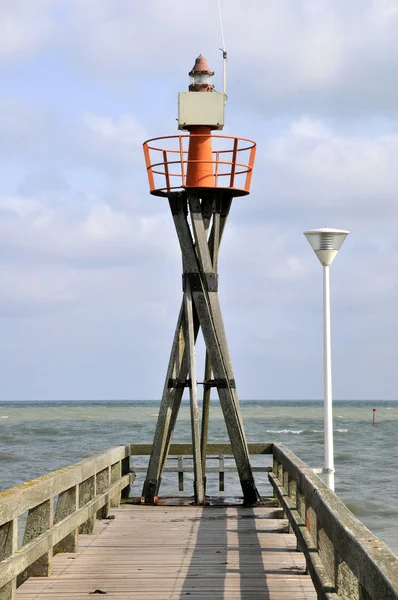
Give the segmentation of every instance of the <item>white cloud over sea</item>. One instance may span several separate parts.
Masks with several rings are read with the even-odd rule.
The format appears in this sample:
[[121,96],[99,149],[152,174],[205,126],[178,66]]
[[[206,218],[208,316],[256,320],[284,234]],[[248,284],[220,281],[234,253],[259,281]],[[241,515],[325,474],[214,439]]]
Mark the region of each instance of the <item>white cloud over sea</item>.
[[[216,71],[216,85],[222,86],[220,38],[216,1],[156,0],[140,3],[123,0],[2,0],[0,26],[0,322],[3,344],[0,366],[3,399],[28,398],[159,398],[181,298],[181,256],[166,201],[149,195],[141,144],[146,138],[176,134],[177,92],[185,90],[194,59],[201,51]],[[398,0],[287,0],[221,1],[228,54],[228,98],[225,133],[256,139],[258,150],[251,196],[235,200],[220,254],[220,293],[240,398],[322,398],[322,327],[321,268],[301,232],[325,225],[352,230],[332,268],[334,396],[338,398],[396,398],[398,342],[398,235]]]

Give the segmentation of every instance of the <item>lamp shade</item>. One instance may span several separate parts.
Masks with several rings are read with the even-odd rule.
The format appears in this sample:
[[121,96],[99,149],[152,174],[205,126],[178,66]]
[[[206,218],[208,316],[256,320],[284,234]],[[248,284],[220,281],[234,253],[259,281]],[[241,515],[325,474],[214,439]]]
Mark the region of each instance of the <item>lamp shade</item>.
[[304,234],[314,251],[323,266],[330,266],[350,231],[344,230],[332,229],[327,227],[319,229],[305,231]]
[[193,67],[189,73],[190,77],[190,82],[189,91],[213,91],[214,86],[211,82],[211,79],[214,74],[214,72],[209,69],[206,59],[200,54],[196,59]]

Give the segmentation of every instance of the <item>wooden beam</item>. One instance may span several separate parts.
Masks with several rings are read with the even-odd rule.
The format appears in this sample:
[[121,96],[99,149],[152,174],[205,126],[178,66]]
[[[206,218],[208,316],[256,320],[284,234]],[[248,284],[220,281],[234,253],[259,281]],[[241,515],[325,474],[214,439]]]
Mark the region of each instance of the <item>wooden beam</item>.
[[[210,442],[207,447],[207,455],[217,455],[221,454],[228,455],[233,455],[231,443],[227,442]],[[192,443],[172,443],[170,445],[168,454],[171,456],[176,456],[181,455],[188,456],[193,454]],[[272,454],[274,443],[259,443],[249,442],[247,446],[250,454],[254,455],[261,454]],[[153,445],[150,443],[132,443],[130,446],[130,452],[132,456],[146,456],[151,454]]]
[[194,496],[196,504],[204,504],[205,500],[202,467],[200,450],[199,419],[197,391],[196,359],[195,356],[195,341],[192,302],[192,297],[189,280],[186,284],[186,290],[184,296],[185,312],[187,327],[187,337],[189,370],[191,383],[189,390],[190,396],[191,425],[194,469]]

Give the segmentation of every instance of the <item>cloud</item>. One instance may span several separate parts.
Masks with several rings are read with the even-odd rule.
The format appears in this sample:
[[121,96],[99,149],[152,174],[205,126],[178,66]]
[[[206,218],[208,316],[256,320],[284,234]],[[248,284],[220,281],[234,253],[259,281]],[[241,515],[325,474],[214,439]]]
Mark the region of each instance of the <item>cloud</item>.
[[119,265],[132,265],[138,261],[143,265],[156,259],[165,260],[176,255],[176,243],[169,243],[167,236],[169,227],[164,227],[164,216],[160,214],[153,216],[143,213],[128,213],[112,207],[95,194],[79,197],[79,211],[60,209],[53,203],[51,198],[8,197],[0,198],[0,227],[3,256],[9,261],[17,260],[37,262],[44,264],[60,263],[84,267],[108,268]]
[[[176,133],[177,92],[187,86],[188,72],[196,55],[203,52],[217,72],[216,85],[221,82],[220,36],[216,2],[187,3],[182,0],[150,0],[142,4],[125,0],[33,0],[28,4],[5,2],[3,30],[12,29],[0,42],[4,91],[0,99],[0,146],[1,168],[0,205],[0,312],[11,374],[23,359],[37,375],[36,394],[58,395],[61,385],[77,398],[83,388],[87,397],[100,396],[115,385],[115,394],[126,397],[159,397],[181,296],[181,256],[167,201],[149,196],[141,143],[151,136]],[[394,396],[396,388],[390,357],[397,354],[398,247],[396,238],[398,173],[397,105],[398,23],[397,2],[390,0],[312,0],[272,2],[221,0],[228,53],[227,132],[257,139],[258,150],[251,196],[234,200],[220,253],[220,296],[242,397],[321,396],[321,312],[321,268],[301,232],[308,228],[328,225],[352,230],[332,270],[333,338],[337,357],[336,386],[340,396]],[[88,356],[94,366],[91,375],[101,369],[100,379],[83,372]],[[361,373],[360,364],[373,365],[377,373]],[[44,373],[49,359],[57,376]],[[2,375],[11,391],[14,383],[5,371]],[[151,363],[151,381],[141,376]],[[135,375],[112,378],[113,372]]]
[[[81,171],[85,168],[96,169],[107,173],[124,171],[128,173],[134,164],[142,164],[142,142],[150,136],[141,122],[136,116],[126,113],[113,117],[92,113],[79,114],[71,117],[58,107],[51,109],[33,105],[24,100],[0,97],[0,153],[3,163],[36,165],[38,171],[42,173],[41,179],[47,168],[47,181],[45,185],[54,187],[65,185],[65,181],[61,182],[60,168],[77,168]],[[23,183],[33,188],[34,180]],[[49,176],[59,178],[50,183]],[[54,169],[58,169],[58,173],[54,175]]]
[[118,165],[124,167],[132,166],[132,162],[142,162],[142,143],[150,136],[145,128],[136,117],[130,114],[119,115],[114,119],[90,113],[83,116],[82,121],[81,147],[90,162],[99,162],[103,165],[112,167]]
[[307,208],[323,209],[328,217],[348,218],[351,223],[355,214],[355,219],[364,220],[383,219],[397,215],[396,195],[398,184],[398,176],[396,167],[398,163],[398,135],[393,132],[375,137],[364,134],[358,135],[345,135],[333,130],[320,120],[308,117],[303,117],[292,122],[290,126],[279,135],[269,139],[263,152],[260,156],[260,164],[266,168],[273,185],[273,193],[277,195],[275,201],[285,206]]
[[29,0],[29,2],[24,2],[24,0],[2,0],[1,7],[0,34],[0,65],[5,64],[11,60],[20,59],[29,54],[40,50],[51,41],[54,41],[56,26],[56,21],[53,10],[60,2],[57,0]]
[[[245,4],[243,17],[241,0],[230,0],[221,4],[229,59],[228,66],[231,101],[251,111],[255,109],[264,114],[289,114],[302,111],[355,115],[377,111],[396,116],[398,90],[397,77],[398,51],[396,40],[398,33],[398,19],[395,1],[355,0],[349,3],[331,0],[312,1],[281,0],[277,3],[252,0]],[[187,82],[186,73],[198,52],[204,53],[218,73],[217,86],[221,85],[221,56],[218,49],[221,41],[216,3],[210,0],[188,5],[182,0],[151,0],[140,5],[122,0],[101,0],[81,2],[75,0],[63,4],[64,11],[60,43],[77,68],[83,69],[86,75],[113,81],[113,85],[126,85],[126,78],[138,97],[144,94],[140,82],[156,76],[159,87],[166,90],[173,81],[179,90]]]

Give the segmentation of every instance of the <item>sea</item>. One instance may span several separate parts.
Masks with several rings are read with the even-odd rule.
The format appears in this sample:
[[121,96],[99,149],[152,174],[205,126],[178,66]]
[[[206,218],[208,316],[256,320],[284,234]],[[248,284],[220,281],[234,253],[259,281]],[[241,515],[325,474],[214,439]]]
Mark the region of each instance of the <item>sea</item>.
[[[4,490],[80,460],[120,444],[152,442],[160,401],[114,401],[36,401],[0,402],[0,490]],[[345,504],[376,536],[387,544],[394,553],[398,555],[398,401],[335,401],[333,410],[336,477],[336,493]],[[247,401],[240,402],[247,442],[281,442],[312,468],[323,467],[324,442],[323,433],[323,403],[319,401]],[[209,441],[224,441],[228,438],[219,401],[213,400],[210,414]],[[191,437],[189,401],[183,400],[173,438],[173,442],[189,442]],[[160,495],[177,495],[177,474],[164,475]],[[225,473],[225,495],[240,495],[239,482],[235,474]],[[266,474],[259,473],[255,478],[261,495],[272,495]],[[133,486],[133,495],[140,496],[144,473],[140,473]],[[208,477],[208,493],[217,493],[217,474]],[[252,457],[255,465],[270,464],[270,456]],[[192,476],[185,474],[185,494],[192,494]],[[145,458],[136,458],[134,466],[143,468]],[[373,413],[376,420],[372,425]]]

